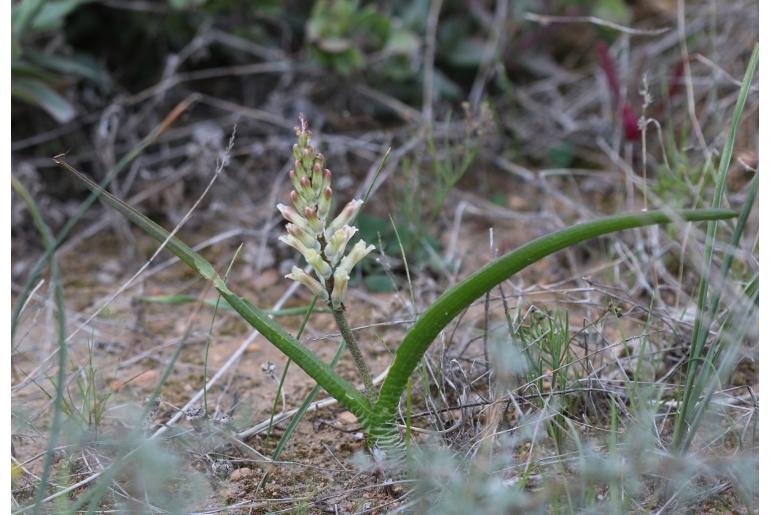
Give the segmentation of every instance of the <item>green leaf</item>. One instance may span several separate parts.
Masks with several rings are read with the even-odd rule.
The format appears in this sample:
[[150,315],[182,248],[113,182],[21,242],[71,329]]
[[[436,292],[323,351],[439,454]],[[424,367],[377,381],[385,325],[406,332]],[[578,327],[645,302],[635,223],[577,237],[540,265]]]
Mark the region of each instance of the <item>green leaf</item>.
[[662,212],[616,215],[577,225],[540,237],[497,259],[446,291],[421,315],[402,341],[380,391],[380,396],[374,408],[375,419],[372,423],[377,427],[388,423],[394,419],[401,396],[412,373],[435,338],[459,313],[500,283],[535,262],[556,252],[590,239],[622,230],[650,225],[669,223],[677,218],[686,221],[718,220],[736,217],[735,211],[720,209],[676,211],[674,217]]
[[361,420],[367,420],[370,413],[369,401],[349,383],[343,379],[328,365],[323,362],[308,349],[302,345],[264,312],[245,299],[238,296],[229,289],[210,263],[179,239],[171,236],[166,230],[115,196],[108,192],[60,158],[56,158],[56,162],[83,182],[92,190],[99,193],[104,201],[153,238],[166,244],[166,248],[213,285],[232,308],[269,341],[293,361],[331,395]]
[[410,55],[418,51],[420,47],[420,41],[412,31],[402,29],[400,30],[396,30],[391,33],[384,49],[384,53],[390,55]]
[[29,61],[35,65],[70,76],[74,76],[88,80],[92,82],[104,90],[108,89],[110,82],[110,78],[106,71],[91,57],[83,54],[77,54],[71,57],[67,57],[59,55],[54,56],[36,52],[26,52],[25,56]]
[[34,19],[43,7],[44,3],[44,0],[23,0],[12,8],[12,32],[15,39],[21,38],[26,32]]
[[11,93],[13,96],[37,106],[43,109],[51,116],[60,123],[65,123],[73,119],[76,113],[74,108],[71,103],[46,84],[38,80],[27,78],[15,78],[12,80]]
[[48,0],[34,19],[32,23],[31,29],[35,31],[46,31],[60,28],[64,22],[64,18],[79,7],[84,4],[92,2],[94,0]]

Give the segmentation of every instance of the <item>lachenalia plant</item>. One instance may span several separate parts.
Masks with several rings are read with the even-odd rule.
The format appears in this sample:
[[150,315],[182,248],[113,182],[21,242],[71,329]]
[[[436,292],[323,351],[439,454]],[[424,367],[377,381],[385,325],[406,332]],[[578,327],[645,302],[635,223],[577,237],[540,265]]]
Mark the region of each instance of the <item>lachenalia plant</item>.
[[279,240],[297,250],[304,258],[316,277],[314,277],[295,265],[286,277],[307,287],[311,292],[329,305],[341,334],[352,356],[370,402],[376,401],[376,393],[368,366],[344,314],[344,300],[353,267],[375,248],[360,239],[345,256],[346,247],[358,229],[352,224],[364,201],[357,199],[351,200],[334,219],[328,220],[333,198],[331,170],[324,168],[325,161],[323,155],[317,152],[310,143],[310,135],[305,118],[299,116],[300,126],[295,128],[297,143],[293,145],[294,168],[288,174],[294,188],[289,194],[294,208],[279,203],[277,209],[288,222],[286,232]]
[[293,207],[279,205],[280,212],[289,222],[282,240],[302,254],[313,275],[296,266],[287,277],[303,284],[316,296],[329,304],[342,335],[352,353],[363,384],[363,392],[342,377],[261,310],[244,298],[232,292],[210,263],[177,238],[76,170],[60,157],[55,158],[58,164],[77,176],[108,203],[158,241],[214,286],[231,307],[357,418],[367,435],[369,445],[400,452],[402,448],[396,423],[398,407],[410,377],[437,336],[456,316],[491,289],[533,263],[561,250],[593,238],[623,230],[657,224],[729,219],[737,215],[734,211],[722,209],[706,209],[646,212],[615,215],[571,226],[533,240],[491,262],[448,289],[421,313],[396,350],[395,357],[379,390],[375,390],[368,369],[357,342],[344,317],[344,299],[352,268],[374,248],[359,240],[346,255],[347,246],[356,232],[353,222],[362,205],[361,200],[351,200],[335,218],[330,216],[332,205],[332,174],[325,169],[324,158],[312,148],[306,123],[301,120],[292,152],[295,166],[289,177],[294,188],[290,196]]

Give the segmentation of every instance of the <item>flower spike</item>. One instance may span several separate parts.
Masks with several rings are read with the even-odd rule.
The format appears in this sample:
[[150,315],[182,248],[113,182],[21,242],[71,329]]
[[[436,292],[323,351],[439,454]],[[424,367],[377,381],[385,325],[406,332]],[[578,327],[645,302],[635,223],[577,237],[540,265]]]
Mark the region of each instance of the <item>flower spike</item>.
[[291,152],[295,168],[288,173],[293,190],[289,194],[293,208],[279,203],[277,207],[283,217],[289,222],[286,226],[286,234],[281,236],[279,240],[297,250],[313,270],[318,279],[312,277],[296,266],[286,277],[302,284],[337,310],[341,309],[352,270],[357,263],[375,248],[359,240],[345,256],[346,247],[358,230],[352,223],[364,202],[357,199],[351,200],[334,219],[329,222],[333,196],[331,171],[325,168],[325,157],[312,146],[306,119],[301,116],[299,126],[294,129],[298,140],[292,147]]

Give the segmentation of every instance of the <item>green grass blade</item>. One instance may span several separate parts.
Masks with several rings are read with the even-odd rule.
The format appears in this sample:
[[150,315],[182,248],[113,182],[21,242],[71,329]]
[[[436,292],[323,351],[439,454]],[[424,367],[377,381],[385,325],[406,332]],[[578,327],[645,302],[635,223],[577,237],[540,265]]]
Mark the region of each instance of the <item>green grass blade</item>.
[[[54,292],[54,299],[58,313],[56,318],[57,322],[58,358],[58,371],[55,385],[54,408],[40,481],[35,493],[33,513],[40,513],[41,504],[48,486],[50,471],[53,462],[54,452],[61,428],[62,408],[64,401],[64,385],[66,380],[67,346],[65,342],[66,325],[63,293],[59,268],[52,251],[49,256]],[[11,179],[12,187],[26,204],[34,223],[39,231],[44,245],[47,250],[52,248],[54,242],[50,229],[44,220],[33,198],[20,182],[13,175]]]
[[[213,327],[217,316],[221,301],[221,295],[218,295],[214,306],[212,316],[207,335],[206,344],[204,353],[203,374],[203,406],[204,416],[208,417],[209,413],[208,408],[208,390],[207,386],[208,382],[208,360],[210,347],[213,337]],[[235,252],[224,274],[224,281],[227,282],[229,274],[243,247],[243,243],[241,243]]]
[[[691,342],[689,359],[687,365],[687,377],[679,410],[675,422],[673,445],[675,449],[681,450],[684,442],[687,423],[693,402],[694,384],[701,360],[710,321],[704,320],[709,282],[709,272],[711,268],[717,226],[715,221],[708,223],[705,245],[704,258],[698,291],[697,312]],[[712,201],[712,208],[717,208],[722,205],[728,170],[732,157],[737,130],[745,105],[752,80],[758,65],[758,44],[754,49],[745,74],[721,156],[714,195]]]
[[[279,381],[271,412],[267,431],[267,435],[270,436],[272,432],[274,417],[277,408],[278,402],[280,398],[287,374],[291,364],[290,358],[286,363]],[[315,295],[308,309],[307,309],[296,335],[296,339],[299,341],[309,320],[317,301],[319,295]]]
[[380,395],[374,409],[374,414],[377,418],[375,425],[388,423],[395,415],[401,395],[411,374],[435,338],[460,312],[495,286],[531,264],[553,253],[589,239],[622,230],[656,224],[669,223],[677,219],[688,221],[717,220],[735,217],[736,213],[730,210],[709,209],[677,211],[673,217],[661,212],[616,215],[577,225],[538,238],[495,260],[445,292],[423,313],[408,333],[398,349],[392,366],[381,388]]
[[[687,426],[687,434],[684,438],[680,450],[686,450],[690,445],[697,429],[701,418],[707,407],[711,395],[701,396],[708,387],[708,382],[719,379],[714,377],[713,367],[717,365],[717,356],[723,352],[726,345],[733,346],[742,340],[738,338],[721,338],[721,344],[715,344],[710,347],[703,362],[704,366],[698,368],[690,399],[702,399],[694,410],[694,414],[689,418],[683,421]],[[754,204],[758,190],[758,175],[754,175],[753,179],[732,236],[729,249],[721,265],[717,284],[724,284],[728,279],[729,272],[734,258],[734,249],[739,248],[740,241],[748,219]],[[710,326],[716,318],[717,311],[721,298],[722,288],[718,286],[712,294],[711,301],[704,319],[705,325]],[[698,343],[699,348],[703,350],[708,330],[700,331],[701,339]],[[737,310],[744,310],[739,298]]]
[[368,418],[370,406],[365,397],[308,349],[303,346],[265,313],[246,300],[234,294],[216,272],[211,264],[179,239],[170,235],[166,230],[118,198],[103,189],[97,184],[64,161],[60,159],[58,163],[81,180],[91,189],[100,193],[102,199],[153,238],[165,244],[167,249],[203,277],[211,282],[228,304],[284,354],[292,360],[331,395],[360,419],[364,420]]

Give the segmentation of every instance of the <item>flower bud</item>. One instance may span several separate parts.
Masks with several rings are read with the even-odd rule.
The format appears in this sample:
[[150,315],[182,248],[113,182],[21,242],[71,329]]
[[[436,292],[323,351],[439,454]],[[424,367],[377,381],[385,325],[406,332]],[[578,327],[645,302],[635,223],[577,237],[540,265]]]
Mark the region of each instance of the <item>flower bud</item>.
[[322,185],[322,191],[326,189],[331,187],[332,176],[332,172],[328,169],[324,169],[324,175]]
[[321,220],[325,223],[327,217],[331,206],[332,196],[332,190],[330,187],[326,187],[322,192],[318,200],[318,215]]
[[363,201],[357,199],[353,199],[347,204],[340,213],[329,225],[326,232],[327,239],[342,226],[346,225],[356,216],[362,205]]
[[302,149],[299,144],[294,144],[292,147],[292,155],[296,162],[297,161],[301,160],[303,156]]
[[297,174],[295,170],[290,170],[289,175],[290,181],[292,184],[293,188],[299,192],[301,189],[300,177]]
[[287,278],[295,281],[307,287],[314,295],[318,295],[321,300],[327,301],[329,297],[328,293],[319,281],[315,279],[298,267],[294,266],[292,269],[291,273],[285,276]]
[[295,208],[298,212],[302,212],[305,208],[307,204],[306,203],[302,196],[298,194],[294,189],[290,193],[290,198]]
[[357,231],[357,228],[345,225],[334,233],[328,241],[324,250],[324,254],[332,266],[335,266],[345,251],[346,246],[350,240]]
[[301,155],[301,159],[302,163],[306,169],[310,169],[312,167],[313,159],[313,155],[310,149],[306,147],[302,149]]
[[315,195],[313,190],[311,186],[311,180],[306,176],[304,176],[299,179],[300,187],[298,190],[301,195],[305,200],[307,204],[314,203],[315,199]]
[[313,207],[309,206],[304,209],[304,217],[313,234],[318,235],[322,234],[324,231],[324,225],[317,215],[316,211]]
[[322,167],[320,163],[316,161],[313,165],[312,170],[312,186],[314,191],[318,192],[322,191],[323,175]]

